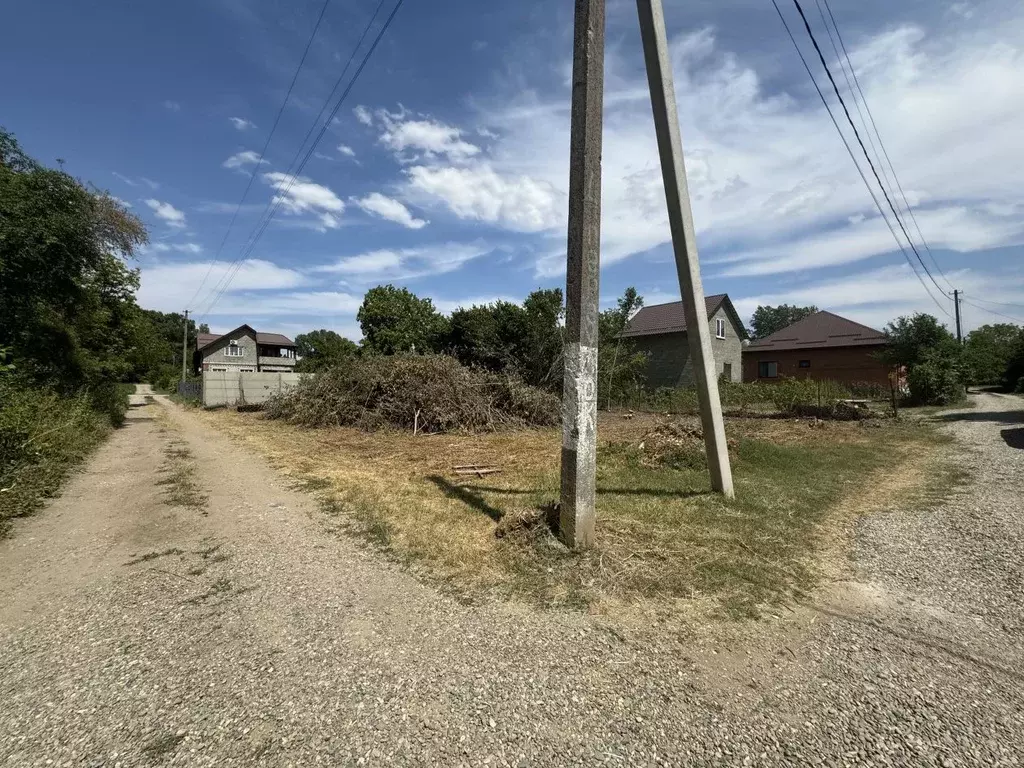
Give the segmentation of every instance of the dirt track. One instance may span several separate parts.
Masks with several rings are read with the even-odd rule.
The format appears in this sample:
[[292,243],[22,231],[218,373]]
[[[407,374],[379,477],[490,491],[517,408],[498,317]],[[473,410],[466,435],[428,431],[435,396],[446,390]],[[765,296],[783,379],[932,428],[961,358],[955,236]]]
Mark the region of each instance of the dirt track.
[[[770,641],[706,647],[676,633],[621,634],[584,615],[530,612],[506,605],[462,606],[331,530],[308,497],[289,489],[270,467],[168,402],[141,406],[45,513],[18,524],[11,539],[0,542],[0,757],[2,765],[515,765],[850,764],[1019,765],[1024,759],[1024,582],[1023,453],[1018,442],[1021,400],[982,394],[977,407],[949,425],[968,453],[975,483],[937,510],[872,516],[859,529],[857,567],[841,596],[769,629]],[[168,506],[159,470],[172,443],[192,449],[196,482],[209,498],[201,509]]]

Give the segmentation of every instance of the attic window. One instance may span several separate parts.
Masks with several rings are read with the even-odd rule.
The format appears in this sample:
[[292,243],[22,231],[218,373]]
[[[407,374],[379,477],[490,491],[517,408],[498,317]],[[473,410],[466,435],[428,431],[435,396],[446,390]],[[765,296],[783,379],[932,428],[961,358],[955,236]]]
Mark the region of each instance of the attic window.
[[244,349],[238,345],[237,341],[232,340],[224,350],[225,356],[232,357],[244,357]]
[[726,321],[723,319],[716,319],[716,338],[721,339],[725,339],[726,335]]

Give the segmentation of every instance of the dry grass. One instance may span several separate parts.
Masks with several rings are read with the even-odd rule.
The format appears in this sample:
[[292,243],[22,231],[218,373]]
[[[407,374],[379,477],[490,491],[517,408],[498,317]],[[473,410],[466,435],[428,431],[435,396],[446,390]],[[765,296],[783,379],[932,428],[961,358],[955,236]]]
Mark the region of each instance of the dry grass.
[[[825,573],[821,560],[835,531],[828,524],[879,477],[891,475],[920,451],[934,452],[940,440],[933,430],[911,425],[863,426],[859,423],[769,419],[733,419],[728,421],[738,499],[729,503],[711,492],[701,462],[662,461],[638,445],[668,418],[662,416],[601,414],[598,477],[598,544],[585,554],[566,551],[546,527],[509,524],[513,516],[529,522],[544,518],[535,512],[557,499],[560,432],[554,428],[467,436],[369,433],[347,428],[312,430],[235,412],[205,412],[200,417],[262,453],[318,498],[340,528],[360,533],[470,600],[499,596],[550,606],[564,605],[598,611],[620,610],[623,606],[654,605],[677,613],[695,608],[725,615],[755,615],[765,607],[808,592]],[[503,472],[483,477],[455,475],[451,468],[461,464],[495,465]],[[689,428],[696,421],[673,419]],[[494,535],[503,516],[502,537]]]

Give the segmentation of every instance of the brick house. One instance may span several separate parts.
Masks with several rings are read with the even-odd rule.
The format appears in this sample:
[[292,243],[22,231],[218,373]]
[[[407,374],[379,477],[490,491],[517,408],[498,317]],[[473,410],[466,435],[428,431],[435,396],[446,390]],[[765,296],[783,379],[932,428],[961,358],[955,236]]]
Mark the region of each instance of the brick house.
[[248,325],[243,325],[223,335],[201,333],[197,335],[197,348],[192,356],[196,371],[220,371],[237,370],[241,372],[293,372],[297,361],[295,342],[280,334],[258,332]]
[[[643,307],[629,322],[620,337],[632,342],[636,349],[648,354],[647,388],[692,386],[693,374],[687,336],[687,326],[682,301]],[[742,344],[748,335],[727,294],[705,297],[707,320],[711,334],[713,355],[718,375],[736,383],[742,380]]]
[[890,368],[877,359],[877,354],[885,347],[887,340],[883,333],[826,311],[819,311],[769,336],[752,342],[743,349],[743,380],[747,382],[776,380],[782,377],[817,379],[849,383],[867,383],[888,386]]

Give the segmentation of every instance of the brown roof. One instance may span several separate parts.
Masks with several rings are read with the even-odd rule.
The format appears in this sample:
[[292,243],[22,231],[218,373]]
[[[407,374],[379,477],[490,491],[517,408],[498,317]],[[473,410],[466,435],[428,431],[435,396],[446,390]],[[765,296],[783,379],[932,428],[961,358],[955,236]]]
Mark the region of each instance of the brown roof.
[[[620,334],[623,338],[685,331],[687,326],[682,301],[657,305],[645,306],[629,321],[625,330]],[[708,317],[714,315],[725,301],[739,328],[743,327],[731,306],[726,293],[704,297]]]
[[886,336],[881,332],[826,311],[818,311],[762,339],[754,341],[744,348],[744,351],[788,350],[882,345],[888,342]]
[[[296,346],[292,340],[282,334],[256,332],[256,339],[258,344],[278,346]],[[210,344],[211,344],[224,336],[220,334],[204,333],[199,333],[197,336],[197,349],[201,349]],[[249,327],[244,325],[229,334],[232,335],[237,331]]]

